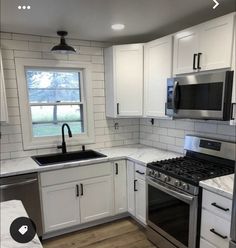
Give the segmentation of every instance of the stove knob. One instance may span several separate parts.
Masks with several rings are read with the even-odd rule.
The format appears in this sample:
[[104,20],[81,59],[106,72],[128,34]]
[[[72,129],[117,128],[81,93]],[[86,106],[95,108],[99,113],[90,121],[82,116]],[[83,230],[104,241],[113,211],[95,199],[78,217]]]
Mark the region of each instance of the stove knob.
[[182,186],[184,190],[189,190],[189,185],[184,183]]
[[157,178],[161,178],[161,173],[159,171],[157,174]]
[[153,176],[154,171],[150,169],[149,172],[149,176]]
[[181,185],[181,181],[177,180],[175,182],[175,186],[178,187],[182,186]]
[[171,180],[169,176],[164,176],[164,181],[166,182],[170,182]]

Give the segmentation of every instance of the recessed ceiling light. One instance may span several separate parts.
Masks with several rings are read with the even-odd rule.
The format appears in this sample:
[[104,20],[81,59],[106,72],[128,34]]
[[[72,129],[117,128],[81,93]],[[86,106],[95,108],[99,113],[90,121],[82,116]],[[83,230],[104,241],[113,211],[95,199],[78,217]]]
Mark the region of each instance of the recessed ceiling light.
[[114,30],[115,30],[119,31],[117,30],[122,30],[126,27],[125,26],[124,24],[114,24],[110,27]]

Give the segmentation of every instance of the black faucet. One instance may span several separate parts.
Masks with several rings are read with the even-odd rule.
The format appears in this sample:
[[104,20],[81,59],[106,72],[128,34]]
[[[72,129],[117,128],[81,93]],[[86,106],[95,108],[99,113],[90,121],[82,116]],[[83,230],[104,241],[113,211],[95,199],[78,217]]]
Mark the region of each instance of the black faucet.
[[70,138],[72,137],[72,133],[70,128],[68,124],[66,123],[65,122],[62,126],[62,145],[57,146],[58,149],[62,149],[62,152],[63,154],[67,152],[66,147],[66,145],[64,133],[64,129],[66,126],[68,130],[68,134]]

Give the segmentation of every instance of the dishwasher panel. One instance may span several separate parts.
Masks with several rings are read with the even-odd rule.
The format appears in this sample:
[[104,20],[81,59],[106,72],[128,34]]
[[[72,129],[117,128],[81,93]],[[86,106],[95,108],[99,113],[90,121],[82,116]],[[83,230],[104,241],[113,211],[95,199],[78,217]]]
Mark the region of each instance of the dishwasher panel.
[[37,173],[30,173],[32,174],[27,174],[2,178],[0,178],[0,202],[4,201],[13,200],[21,200],[26,210],[29,217],[33,220],[36,225],[37,233],[40,238],[42,235],[42,220],[40,204],[39,188],[38,181],[38,177]]

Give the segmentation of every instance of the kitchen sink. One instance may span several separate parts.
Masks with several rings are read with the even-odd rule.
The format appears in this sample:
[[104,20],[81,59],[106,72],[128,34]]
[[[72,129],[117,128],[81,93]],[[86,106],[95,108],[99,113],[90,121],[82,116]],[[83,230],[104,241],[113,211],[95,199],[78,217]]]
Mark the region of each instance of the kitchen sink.
[[30,157],[40,166],[45,166],[60,163],[64,163],[74,161],[79,161],[84,160],[95,159],[104,157],[108,157],[105,155],[100,153],[93,150],[86,150],[84,151],[69,152],[62,154],[64,153],[56,154],[51,154],[34,156]]

